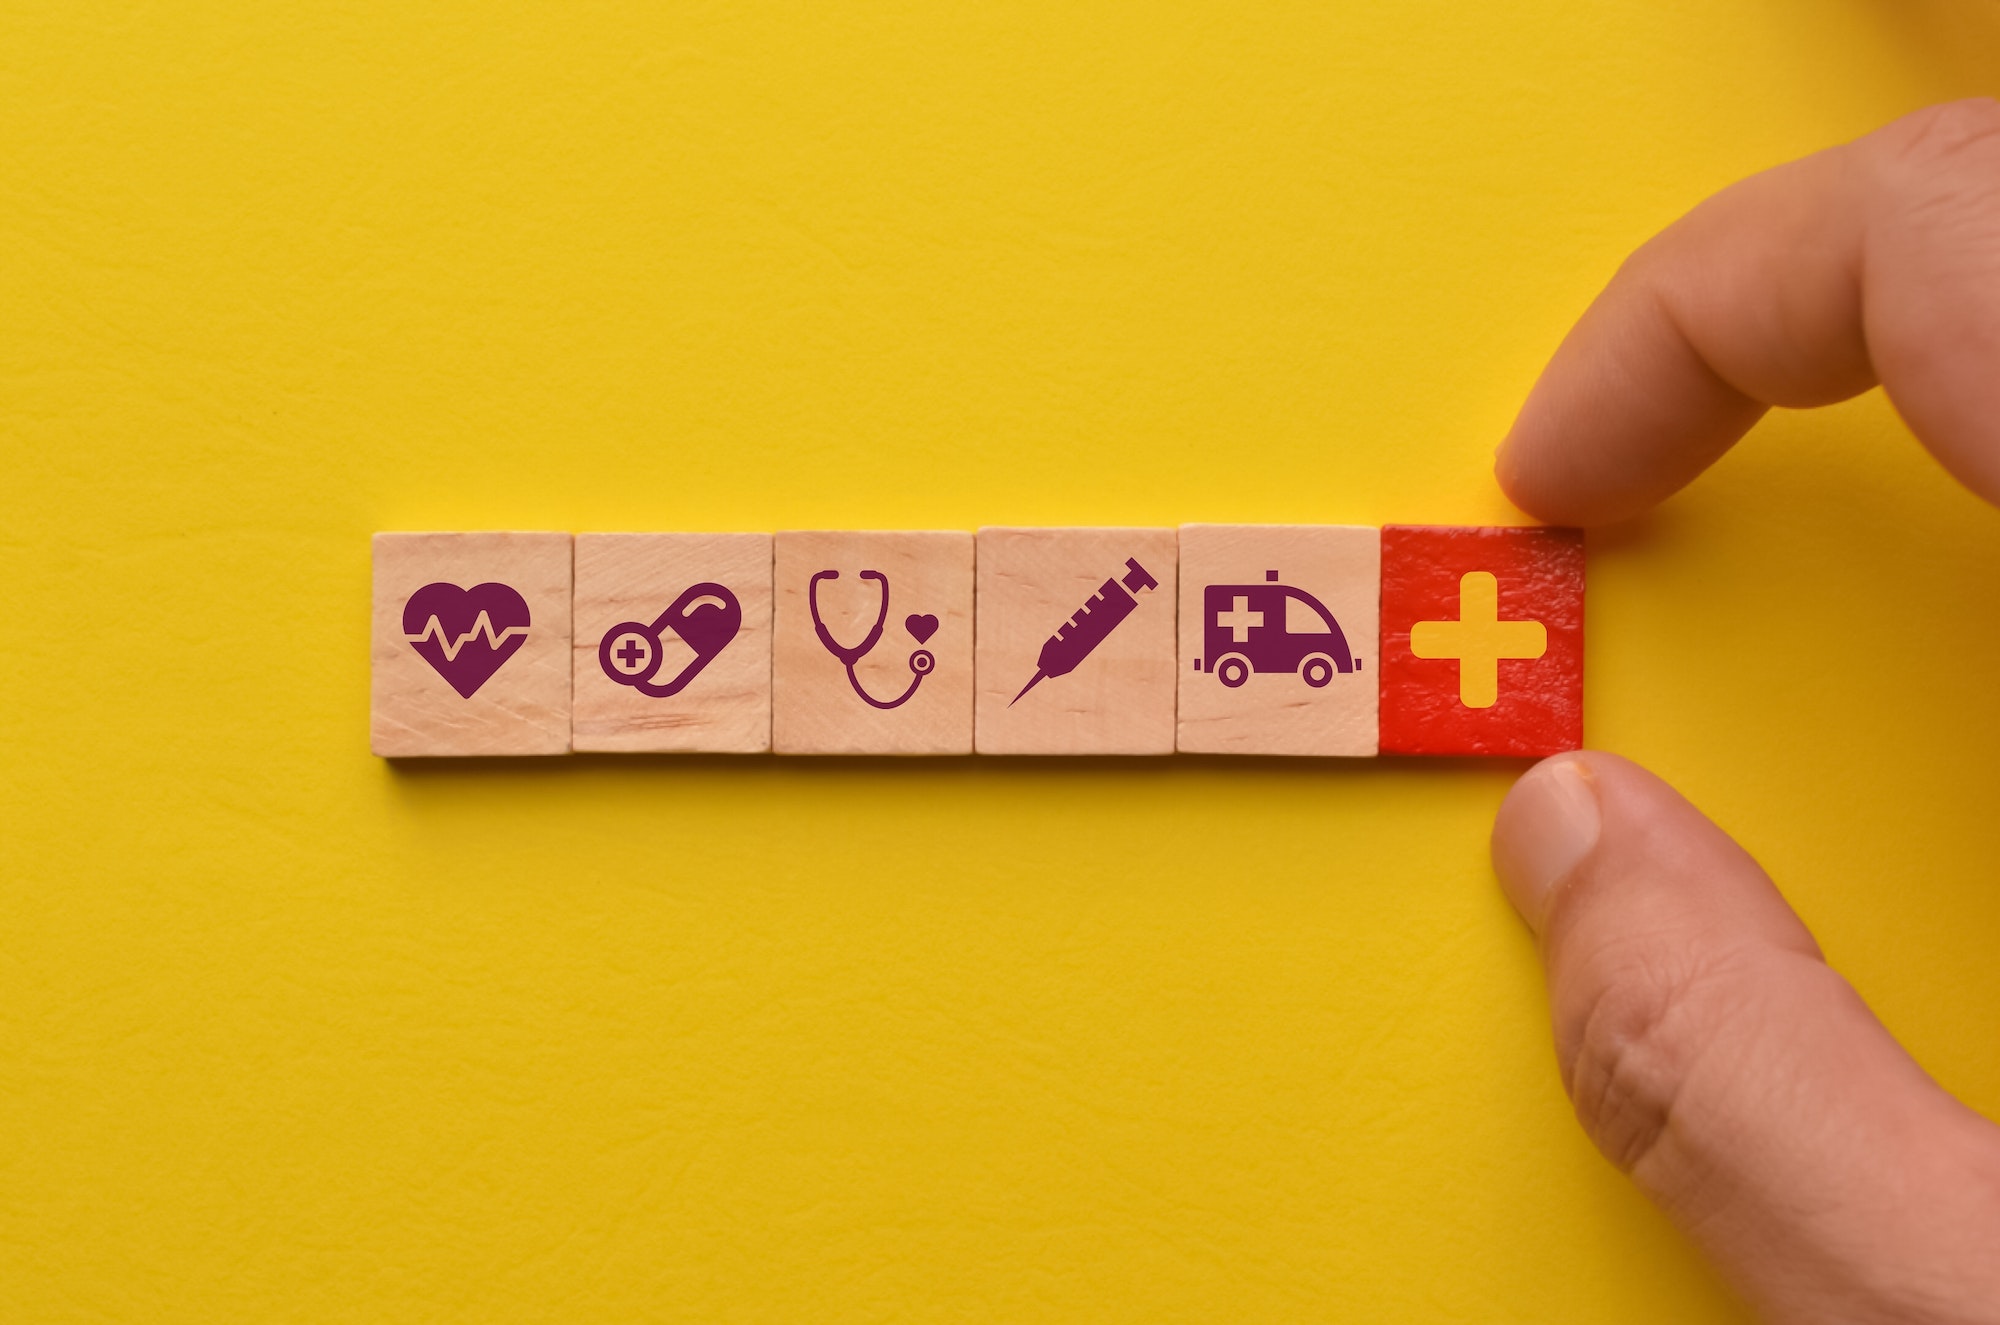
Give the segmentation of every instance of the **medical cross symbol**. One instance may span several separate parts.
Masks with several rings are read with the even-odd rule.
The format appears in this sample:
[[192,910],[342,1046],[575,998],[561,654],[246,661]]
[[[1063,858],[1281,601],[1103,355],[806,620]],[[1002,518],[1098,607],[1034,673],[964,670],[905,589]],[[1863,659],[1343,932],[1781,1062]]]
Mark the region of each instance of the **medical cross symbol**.
[[639,665],[647,655],[647,650],[642,648],[635,637],[628,635],[614,656],[624,665],[624,670],[629,672],[638,670]]
[[1460,619],[1456,621],[1420,621],[1411,626],[1410,649],[1416,657],[1426,659],[1456,659],[1459,664],[1459,698],[1467,708],[1482,709],[1495,705],[1498,695],[1498,661],[1505,659],[1540,659],[1547,649],[1547,631],[1542,621],[1498,619],[1497,578],[1488,571],[1465,572],[1460,581]]
[[1253,627],[1261,627],[1264,622],[1264,612],[1249,610],[1249,599],[1245,596],[1235,596],[1233,600],[1231,610],[1217,613],[1216,625],[1232,630],[1232,642],[1241,644],[1248,642],[1249,630]]

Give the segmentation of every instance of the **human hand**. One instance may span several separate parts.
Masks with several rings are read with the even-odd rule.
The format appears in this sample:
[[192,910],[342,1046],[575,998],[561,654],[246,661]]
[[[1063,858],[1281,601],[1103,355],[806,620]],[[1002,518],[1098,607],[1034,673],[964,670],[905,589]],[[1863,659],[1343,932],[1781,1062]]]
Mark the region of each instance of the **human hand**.
[[[1525,774],[1500,807],[1492,853],[1504,890],[1535,932],[1546,963],[1561,1076],[1587,1132],[1773,1322],[2000,1321],[2000,1131],[1933,1083],[1822,958],[1809,933],[1753,859],[1662,781],[1615,755],[1556,755]],[[1878,383],[1933,456],[1977,494],[2000,503],[2000,102],[1976,101],[1929,108],[1857,141],[1746,179],[1706,202],[1637,251],[1578,322],[1536,385],[1496,460],[1500,484],[1525,511],[1554,522],[1591,525],[1632,516],[1673,493],[1721,455],[1772,405],[1807,407],[1848,398]]]

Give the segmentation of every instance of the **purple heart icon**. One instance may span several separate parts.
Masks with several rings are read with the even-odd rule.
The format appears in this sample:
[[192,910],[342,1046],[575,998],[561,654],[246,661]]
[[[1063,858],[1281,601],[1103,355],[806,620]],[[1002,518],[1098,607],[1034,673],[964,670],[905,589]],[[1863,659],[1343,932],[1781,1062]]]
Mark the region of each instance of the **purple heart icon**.
[[920,644],[926,643],[935,633],[940,625],[936,615],[924,614],[913,614],[907,617],[904,624],[909,634]]
[[445,582],[434,582],[419,589],[406,601],[402,623],[407,642],[463,697],[469,699],[525,642],[530,622],[529,606],[518,591],[502,583],[486,582],[467,589]]

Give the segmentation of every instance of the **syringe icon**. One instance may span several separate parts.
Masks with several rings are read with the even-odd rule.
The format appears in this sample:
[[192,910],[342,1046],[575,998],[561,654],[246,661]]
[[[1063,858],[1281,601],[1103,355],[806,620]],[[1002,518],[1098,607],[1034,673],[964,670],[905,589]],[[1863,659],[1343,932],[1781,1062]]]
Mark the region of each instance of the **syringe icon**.
[[1043,644],[1038,657],[1038,671],[1010,703],[1010,707],[1043,679],[1062,676],[1074,670],[1136,607],[1136,591],[1157,588],[1158,583],[1135,558],[1128,558],[1121,585],[1119,577],[1108,578],[1097,592]]

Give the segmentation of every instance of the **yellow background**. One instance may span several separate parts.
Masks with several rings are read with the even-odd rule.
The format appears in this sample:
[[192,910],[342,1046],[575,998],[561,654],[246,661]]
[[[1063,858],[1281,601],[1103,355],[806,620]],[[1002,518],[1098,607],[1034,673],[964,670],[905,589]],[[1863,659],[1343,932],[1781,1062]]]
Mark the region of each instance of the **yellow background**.
[[[1726,1292],[1575,1131],[1555,1079],[1532,947],[1490,880],[1484,839],[1514,764],[619,759],[393,769],[366,755],[368,535],[378,528],[736,529],[1107,522],[1509,520],[1488,457],[1547,352],[1626,250],[1718,185],[1936,99],[1995,86],[1993,6],[1839,1],[1285,3],[185,3],[10,0],[0,19],[0,1310],[17,1321],[1736,1320]],[[1657,518],[1592,540],[1589,731],[1673,778],[1761,856],[1883,1017],[1950,1088],[2000,1111],[2000,816],[1992,812],[2000,519],[1952,487],[1879,398],[1774,421]]]

